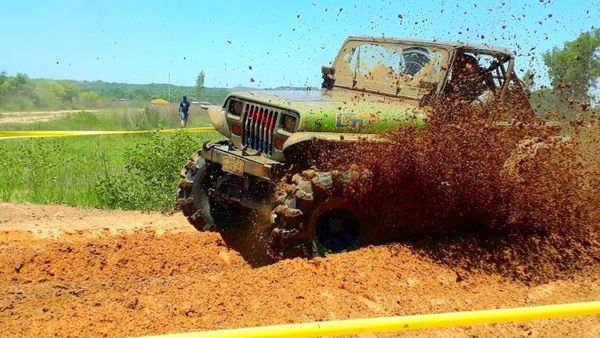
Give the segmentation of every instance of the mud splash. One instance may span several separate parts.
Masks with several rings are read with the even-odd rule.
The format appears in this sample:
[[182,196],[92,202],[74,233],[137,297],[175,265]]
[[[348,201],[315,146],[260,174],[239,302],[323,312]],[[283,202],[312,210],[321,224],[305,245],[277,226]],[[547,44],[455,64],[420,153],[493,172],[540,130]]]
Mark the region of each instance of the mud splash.
[[543,122],[517,110],[510,122],[499,123],[497,117],[507,115],[505,111],[446,103],[436,107],[436,116],[431,119],[425,129],[409,128],[397,130],[388,134],[386,143],[360,143],[351,151],[324,165],[349,168],[370,174],[344,192],[348,197],[357,200],[362,216],[378,234],[376,241],[409,240],[415,250],[444,264],[466,271],[482,270],[529,282],[543,282],[600,261],[600,216],[600,160],[597,149],[600,126],[596,123],[569,125]]

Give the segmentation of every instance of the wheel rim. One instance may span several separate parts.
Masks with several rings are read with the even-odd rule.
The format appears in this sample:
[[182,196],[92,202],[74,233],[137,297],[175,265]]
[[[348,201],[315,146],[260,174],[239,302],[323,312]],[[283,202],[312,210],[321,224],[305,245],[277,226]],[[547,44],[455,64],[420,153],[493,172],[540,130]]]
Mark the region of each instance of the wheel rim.
[[358,248],[360,238],[358,221],[349,211],[342,209],[336,209],[326,212],[318,218],[315,228],[315,236],[314,241],[315,247],[319,253],[324,254],[350,251]]

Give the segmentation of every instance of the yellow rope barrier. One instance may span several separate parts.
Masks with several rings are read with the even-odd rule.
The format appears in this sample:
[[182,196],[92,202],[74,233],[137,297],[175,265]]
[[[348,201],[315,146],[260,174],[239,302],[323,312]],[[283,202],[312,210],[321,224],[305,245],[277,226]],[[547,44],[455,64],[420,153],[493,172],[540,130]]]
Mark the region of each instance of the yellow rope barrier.
[[[86,130],[82,131],[0,131],[0,140],[5,139],[32,138],[45,138],[68,137],[77,136],[100,135],[127,134],[139,134],[153,132],[152,130],[141,130],[119,131],[101,131]],[[158,130],[158,132],[165,133],[174,133],[179,131],[195,133],[214,132],[214,127],[198,127],[196,128],[174,129],[168,129]]]
[[506,322],[535,320],[592,315],[600,315],[600,301],[577,303],[503,309],[417,315],[363,319],[358,319],[305,323],[280,325],[198,332],[171,334],[155,337],[171,337],[175,338],[192,337],[209,337],[213,338],[226,337],[242,337],[246,338],[257,337],[306,337],[352,335],[363,333],[385,332],[409,330],[455,327]]

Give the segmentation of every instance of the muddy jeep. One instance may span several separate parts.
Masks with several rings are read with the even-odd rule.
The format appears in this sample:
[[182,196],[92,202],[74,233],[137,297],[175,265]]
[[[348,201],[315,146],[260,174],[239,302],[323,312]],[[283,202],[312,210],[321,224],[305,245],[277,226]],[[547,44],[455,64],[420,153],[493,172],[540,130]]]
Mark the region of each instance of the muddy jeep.
[[[446,43],[384,38],[350,37],[344,43],[330,67],[322,67],[322,90],[251,91],[230,94],[222,106],[208,106],[208,114],[215,129],[226,137],[225,141],[204,144],[192,157],[183,170],[178,192],[178,205],[191,224],[199,230],[214,230],[225,232],[233,228],[252,228],[238,234],[258,233],[272,256],[278,258],[320,255],[348,251],[371,242],[372,235],[365,221],[355,214],[353,202],[336,194],[340,187],[369,174],[351,170],[318,171],[310,168],[309,159],[314,145],[334,151],[341,146],[364,140],[382,141],[377,134],[404,125],[422,126],[435,114],[431,103],[443,97],[455,96],[475,107],[493,99],[497,102],[526,101],[527,92],[514,73],[514,56],[506,49],[458,43]],[[269,216],[270,222],[251,221],[255,215]],[[320,151],[319,156],[328,157],[327,152]]]

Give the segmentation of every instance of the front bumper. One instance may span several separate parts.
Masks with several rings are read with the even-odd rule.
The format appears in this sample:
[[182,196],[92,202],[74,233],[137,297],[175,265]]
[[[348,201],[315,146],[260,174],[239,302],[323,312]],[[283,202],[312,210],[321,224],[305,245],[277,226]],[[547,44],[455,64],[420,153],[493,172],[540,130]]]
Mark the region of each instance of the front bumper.
[[[283,171],[284,164],[266,157],[259,153],[251,153],[244,150],[236,149],[231,143],[211,143],[207,142],[201,147],[200,154],[205,160],[222,165],[224,161],[230,161],[234,159],[242,162],[243,169],[230,172],[242,176],[246,174],[260,178],[264,180],[279,180]],[[225,166],[223,170],[227,171]]]

